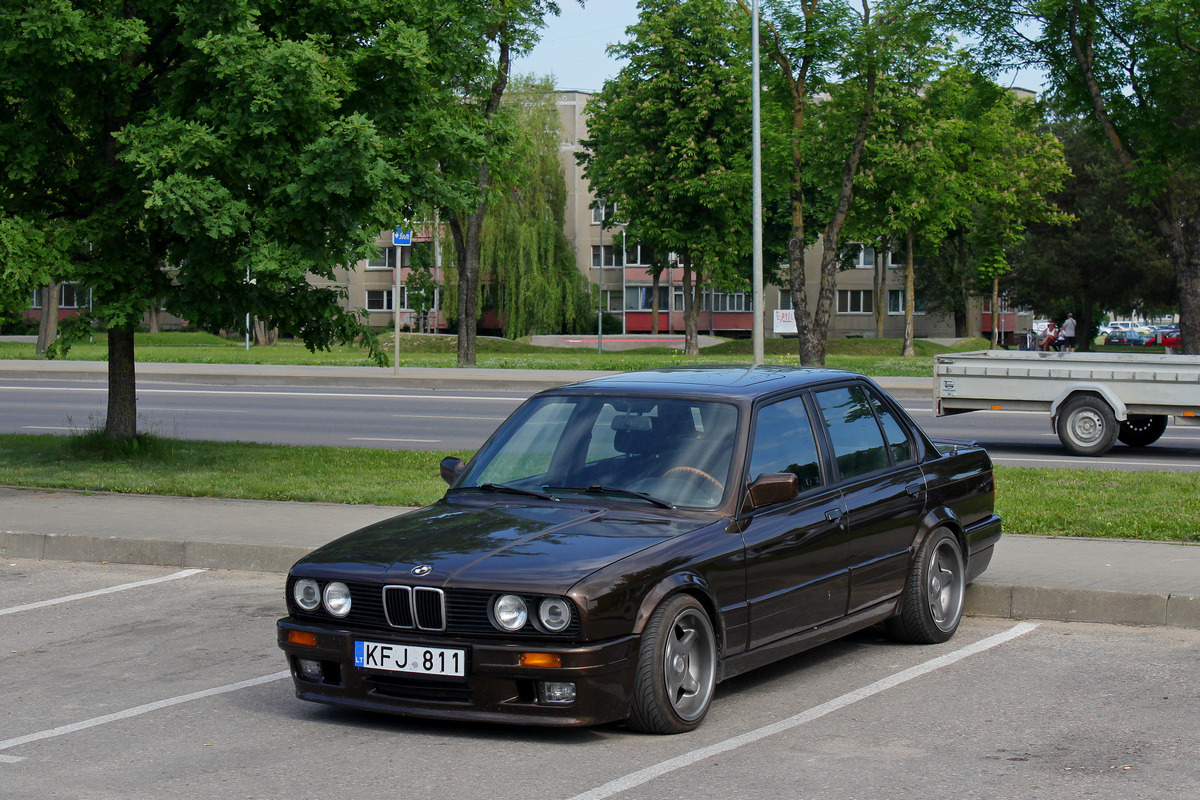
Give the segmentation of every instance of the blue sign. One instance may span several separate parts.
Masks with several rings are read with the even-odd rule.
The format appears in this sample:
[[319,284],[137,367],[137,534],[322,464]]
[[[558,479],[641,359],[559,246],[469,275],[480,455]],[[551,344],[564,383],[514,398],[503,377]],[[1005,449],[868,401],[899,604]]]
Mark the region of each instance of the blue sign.
[[393,233],[393,245],[400,246],[411,246],[412,242],[412,231],[401,228],[397,228]]

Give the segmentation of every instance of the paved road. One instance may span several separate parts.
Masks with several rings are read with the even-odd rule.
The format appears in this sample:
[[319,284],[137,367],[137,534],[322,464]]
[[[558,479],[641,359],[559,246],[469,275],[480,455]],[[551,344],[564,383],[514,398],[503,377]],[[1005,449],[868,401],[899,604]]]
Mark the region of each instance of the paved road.
[[935,646],[897,645],[873,629],[723,683],[707,721],[692,734],[664,737],[635,734],[618,725],[567,731],[429,722],[338,710],[295,700],[274,637],[274,621],[283,607],[279,575],[38,561],[0,561],[0,676],[0,799],[181,800],[200,797],[293,800],[334,796],[444,798],[464,800],[663,800],[667,798],[918,800],[955,797],[1122,800],[1160,800],[1195,796],[1195,742],[1200,736],[1200,699],[1195,690],[1195,654],[1200,648],[1200,630],[967,619],[953,641]]

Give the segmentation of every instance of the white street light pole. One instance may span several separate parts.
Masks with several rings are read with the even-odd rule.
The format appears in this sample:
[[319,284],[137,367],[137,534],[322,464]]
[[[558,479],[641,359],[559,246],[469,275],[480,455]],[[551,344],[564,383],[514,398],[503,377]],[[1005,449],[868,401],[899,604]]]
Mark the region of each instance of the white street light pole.
[[759,48],[759,0],[752,0],[752,67],[753,71],[752,90],[752,194],[753,213],[752,218],[753,240],[752,268],[753,318],[752,330],[753,348],[753,365],[764,364],[764,324],[763,319],[764,305],[762,239],[763,235],[761,155],[761,126]]

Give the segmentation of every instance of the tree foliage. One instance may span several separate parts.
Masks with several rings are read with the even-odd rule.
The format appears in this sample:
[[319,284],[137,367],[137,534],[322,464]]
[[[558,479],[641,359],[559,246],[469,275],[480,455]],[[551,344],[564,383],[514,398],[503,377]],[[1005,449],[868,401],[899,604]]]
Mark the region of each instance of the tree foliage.
[[993,65],[1025,64],[1044,69],[1049,77],[1055,101],[1066,114],[1090,114],[1096,121],[1098,131],[1127,177],[1133,200],[1149,208],[1174,268],[1180,307],[1183,353],[1200,354],[1200,80],[1200,7],[1188,0],[1011,0],[999,3],[957,0],[951,4],[960,22],[981,33],[979,51]]
[[749,246],[750,144],[750,79],[745,52],[745,23],[725,0],[641,0],[637,24],[628,28],[629,42],[610,47],[610,53],[629,61],[590,102],[589,138],[581,143],[588,149],[577,155],[594,192],[617,207],[617,222],[630,222],[629,232],[658,253],[678,253],[683,267],[686,353],[698,353],[697,324],[701,286],[706,279],[719,286],[744,285]]
[[586,281],[576,267],[574,250],[564,232],[566,200],[566,179],[559,155],[561,132],[555,89],[550,81],[518,76],[504,98],[514,117],[514,131],[509,160],[501,171],[503,178],[493,185],[483,223],[481,258],[482,279],[494,288],[496,304],[501,312],[505,337],[516,338],[537,333],[572,333],[581,331],[592,318],[592,303]]

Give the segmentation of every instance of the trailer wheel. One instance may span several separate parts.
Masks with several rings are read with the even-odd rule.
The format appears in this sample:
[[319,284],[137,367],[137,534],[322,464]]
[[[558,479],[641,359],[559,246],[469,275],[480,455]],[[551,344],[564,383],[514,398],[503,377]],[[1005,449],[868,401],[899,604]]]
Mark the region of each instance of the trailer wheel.
[[1086,456],[1098,456],[1110,450],[1118,435],[1119,427],[1112,410],[1102,399],[1092,395],[1080,395],[1067,401],[1058,415],[1056,429],[1061,442],[1068,451],[1075,455]]
[[1151,444],[1161,437],[1167,426],[1168,417],[1164,415],[1132,415],[1125,421],[1120,423],[1120,429],[1118,435],[1119,441],[1131,447],[1143,447]]

